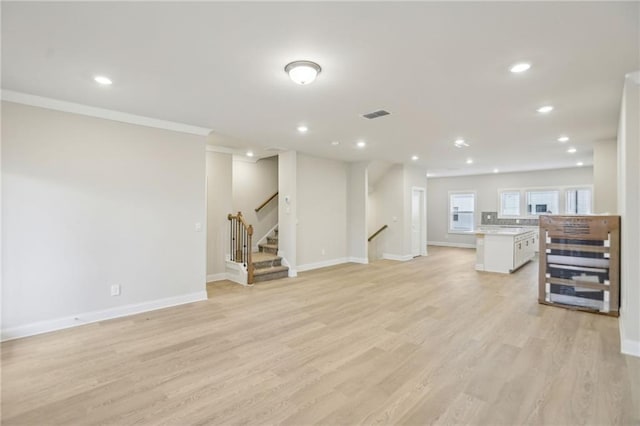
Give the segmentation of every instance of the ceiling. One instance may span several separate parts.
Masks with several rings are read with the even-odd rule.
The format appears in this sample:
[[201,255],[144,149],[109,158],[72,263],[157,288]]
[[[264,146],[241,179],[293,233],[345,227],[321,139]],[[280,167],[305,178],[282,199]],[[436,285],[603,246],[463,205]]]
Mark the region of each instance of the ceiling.
[[[350,161],[412,162],[411,155],[420,156],[416,162],[437,176],[540,169],[574,166],[578,160],[591,165],[593,142],[615,140],[624,75],[639,67],[639,2],[544,2],[310,3],[209,3],[123,2],[15,3],[2,1],[2,88],[51,98],[213,129],[212,143],[266,155],[277,149],[291,149],[319,156]],[[316,82],[304,87],[291,82],[283,69],[288,62],[302,59],[316,61],[323,69]],[[511,65],[522,60],[532,63],[531,69],[521,75],[508,72]],[[368,121],[359,115],[384,108],[392,115]],[[114,85],[102,88],[92,80],[95,75],[107,75]],[[464,138],[471,147],[460,149],[453,147],[455,138]],[[546,103],[556,107],[545,116],[535,110]],[[295,128],[304,123],[310,130],[300,135]],[[566,133],[572,140],[560,144],[556,138]],[[368,144],[363,150],[354,146],[360,139]],[[577,149],[576,154],[565,153],[569,145]]]

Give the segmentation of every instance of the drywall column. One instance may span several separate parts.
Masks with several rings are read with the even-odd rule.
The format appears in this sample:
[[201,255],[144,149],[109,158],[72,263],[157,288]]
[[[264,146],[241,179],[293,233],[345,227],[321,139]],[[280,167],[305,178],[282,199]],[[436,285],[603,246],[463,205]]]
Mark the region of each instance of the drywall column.
[[278,211],[279,247],[278,254],[283,257],[285,263],[289,268],[289,276],[293,277],[297,276],[296,242],[297,238],[297,155],[295,151],[287,151],[279,154],[278,165],[278,189],[279,193],[278,202]]
[[232,154],[212,152],[209,147],[206,156],[207,192],[207,282],[226,279],[225,268],[225,257],[230,254],[229,227],[228,214],[233,213],[232,206]]
[[415,166],[404,166],[403,171],[404,216],[404,253],[412,258],[412,231],[413,227],[412,220],[412,197],[414,188],[423,191],[423,197],[421,211],[421,233],[420,238],[422,242],[420,249],[420,255],[427,255],[427,222],[426,203],[427,193],[426,189],[427,185],[426,170]]
[[352,262],[368,264],[367,219],[368,178],[367,169],[368,163],[359,162],[350,164],[349,169],[347,203],[348,219],[347,231],[348,239],[348,260]]
[[640,264],[637,259],[640,252],[640,192],[640,130],[638,121],[640,116],[640,71],[626,76],[621,109],[618,138],[618,208],[621,219],[621,305],[620,313],[621,352],[640,357]]
[[594,158],[593,169],[594,201],[594,213],[602,213],[617,214],[617,192],[610,189],[617,188],[617,144],[615,140],[613,141],[607,141],[597,142],[594,146],[593,160]]

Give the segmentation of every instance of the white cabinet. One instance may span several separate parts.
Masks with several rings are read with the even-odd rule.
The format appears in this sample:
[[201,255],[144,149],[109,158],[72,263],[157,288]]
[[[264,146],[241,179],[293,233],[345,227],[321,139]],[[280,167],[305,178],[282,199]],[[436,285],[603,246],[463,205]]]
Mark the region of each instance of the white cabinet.
[[480,231],[477,234],[476,253],[476,270],[493,272],[510,273],[516,270],[529,261],[534,258],[537,244],[537,238],[535,230],[521,229],[502,230]]

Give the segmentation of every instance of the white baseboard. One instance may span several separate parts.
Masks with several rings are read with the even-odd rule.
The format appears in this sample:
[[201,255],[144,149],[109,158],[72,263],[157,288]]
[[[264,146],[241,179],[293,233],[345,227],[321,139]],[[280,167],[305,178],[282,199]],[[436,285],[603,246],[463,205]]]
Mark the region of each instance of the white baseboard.
[[638,357],[640,357],[640,341],[630,340],[632,339],[627,339],[624,330],[624,319],[623,312],[620,312],[619,325],[620,336],[621,348],[621,353],[627,355]]
[[347,260],[347,262],[363,264],[368,264],[369,262],[368,258],[349,257],[349,258],[345,259]]
[[462,243],[441,242],[433,241],[428,241],[427,245],[438,246],[448,247],[467,248],[476,248],[476,244]]
[[226,273],[217,273],[219,274],[215,274],[207,275],[206,280],[207,278],[207,283],[217,281],[228,280],[228,274]]
[[333,266],[340,264],[347,263],[347,258],[338,258],[324,261],[311,263],[303,265],[297,265],[297,271],[302,272],[326,267]]
[[383,253],[382,256],[383,259],[398,261],[402,261],[402,262],[411,260],[415,256],[409,255],[399,255],[387,253]]
[[290,268],[288,272],[288,277],[293,278],[297,277],[297,270],[295,269]]
[[2,329],[1,336],[1,340],[5,341],[49,332],[73,327],[106,320],[127,316],[170,307],[178,305],[207,300],[207,292],[204,290],[193,293],[149,301],[136,304],[131,304],[103,310],[87,312],[73,316],[38,322],[10,328]]

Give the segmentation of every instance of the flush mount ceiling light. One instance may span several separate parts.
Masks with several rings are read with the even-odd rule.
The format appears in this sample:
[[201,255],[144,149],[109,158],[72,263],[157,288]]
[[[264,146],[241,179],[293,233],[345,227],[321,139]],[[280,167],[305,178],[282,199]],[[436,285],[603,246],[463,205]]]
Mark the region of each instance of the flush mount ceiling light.
[[297,130],[301,133],[306,133],[308,131],[308,127],[303,125],[301,125],[297,127]]
[[494,170],[493,168],[493,173],[499,173],[499,169],[495,168]]
[[364,148],[366,145],[367,144],[363,141],[359,141],[358,143],[357,141],[357,147],[360,148]]
[[416,155],[414,155],[410,158],[414,161],[415,161],[419,159],[420,158]]
[[562,136],[557,139],[557,140],[562,143],[564,143],[570,140],[571,139],[567,136]]
[[458,139],[454,141],[454,146],[458,148],[469,147],[469,144],[464,141],[464,139]]
[[568,153],[572,154],[577,152],[577,149],[574,147],[570,147],[572,148],[567,149],[567,153]]
[[466,164],[473,164],[473,159],[470,158],[466,160]]
[[514,64],[510,69],[511,72],[514,73],[521,73],[530,69],[531,65],[532,64],[526,63],[516,63],[518,64]]
[[284,69],[288,74],[292,81],[301,85],[305,85],[313,82],[321,71],[321,67],[317,63],[309,61],[302,60],[292,62],[286,65]]
[[549,105],[545,106],[543,106],[537,109],[537,112],[545,114],[551,112],[554,108],[553,106]]
[[253,155],[255,154],[251,151],[247,151],[246,154],[246,156],[251,157],[255,156]]
[[93,80],[102,85],[110,85],[112,84],[112,80],[107,77],[103,76],[95,76]]
[[577,162],[576,165],[577,166],[579,167],[584,165],[584,163],[582,162]]

